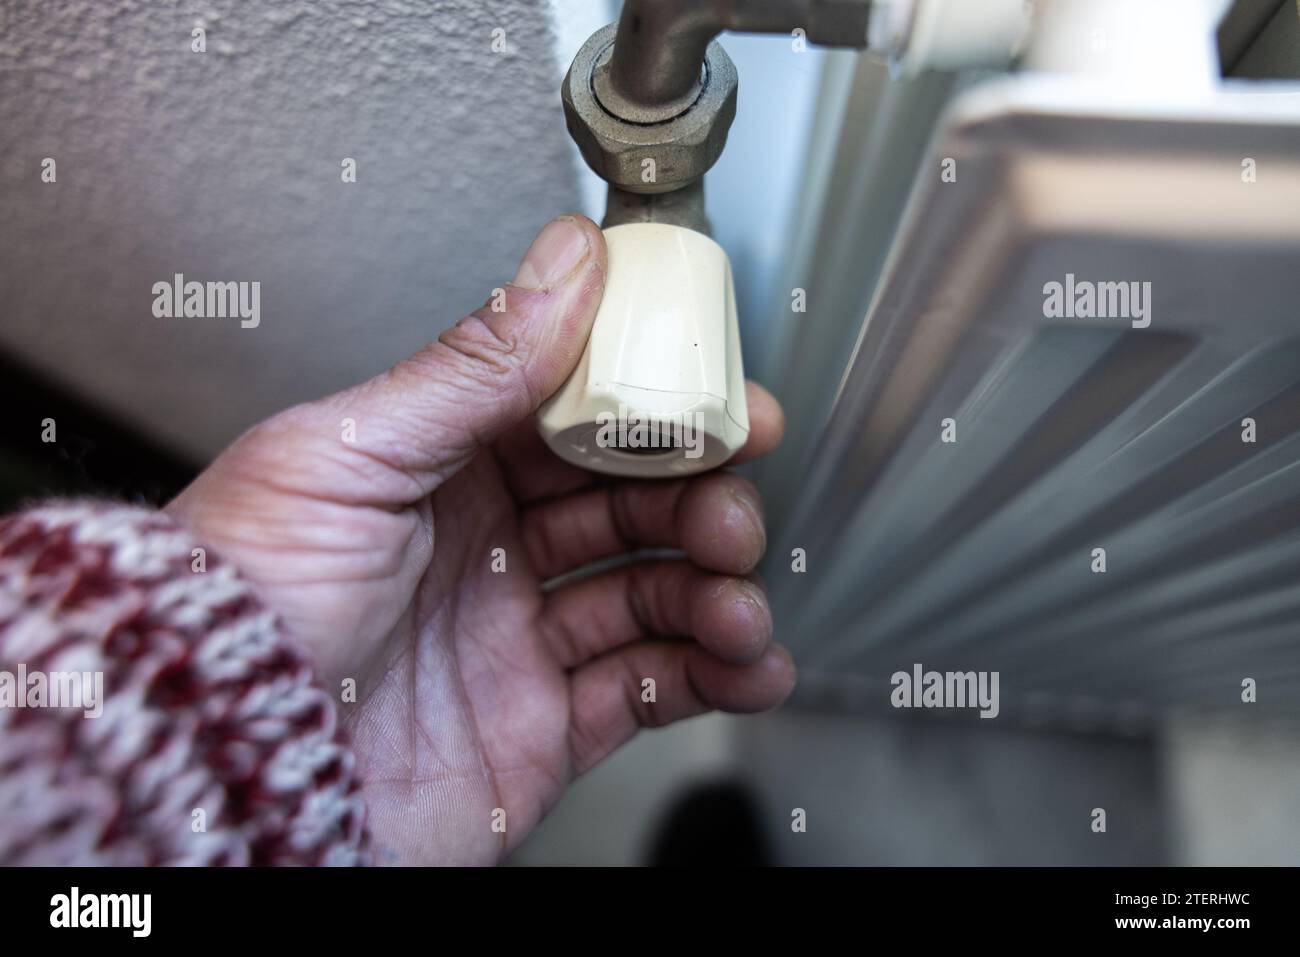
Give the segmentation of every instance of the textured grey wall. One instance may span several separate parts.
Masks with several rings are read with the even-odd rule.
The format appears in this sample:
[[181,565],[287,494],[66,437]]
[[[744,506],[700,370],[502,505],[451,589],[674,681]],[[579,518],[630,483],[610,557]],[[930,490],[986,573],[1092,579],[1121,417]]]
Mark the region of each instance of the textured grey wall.
[[[227,0],[203,4],[184,0],[3,0],[0,17],[0,346],[182,451],[207,456],[265,414],[373,374],[426,341],[510,277],[519,256],[544,219],[578,205],[576,178],[558,102],[558,76],[547,4],[539,0]],[[261,325],[243,330],[235,320],[155,319],[151,286],[179,272],[191,280],[261,281]],[[198,24],[207,30],[207,53],[191,52],[191,29]],[[342,158],[357,160],[357,183],[341,182]],[[40,181],[45,156],[57,161],[57,183]],[[493,53],[493,30],[505,30],[506,54]]]

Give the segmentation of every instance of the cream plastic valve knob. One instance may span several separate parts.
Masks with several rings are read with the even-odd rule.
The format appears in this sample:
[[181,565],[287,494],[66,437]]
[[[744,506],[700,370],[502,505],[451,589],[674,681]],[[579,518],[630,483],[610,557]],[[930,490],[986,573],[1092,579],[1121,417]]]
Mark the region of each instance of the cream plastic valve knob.
[[550,447],[564,459],[596,472],[635,477],[675,477],[720,466],[744,444],[749,430],[739,336],[730,263],[724,249],[704,234],[681,226],[633,222],[604,230],[609,257],[604,294],[580,363],[565,383],[538,411],[539,430]]

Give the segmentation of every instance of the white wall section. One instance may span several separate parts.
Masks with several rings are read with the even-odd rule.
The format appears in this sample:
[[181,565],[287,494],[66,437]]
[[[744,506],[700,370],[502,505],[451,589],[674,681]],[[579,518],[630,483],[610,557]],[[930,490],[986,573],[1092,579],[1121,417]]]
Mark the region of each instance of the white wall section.
[[[548,5],[526,0],[333,0],[264,2],[15,0],[0,7],[0,191],[6,198],[0,247],[0,347],[183,452],[207,457],[264,415],[374,374],[426,342],[510,278],[522,252],[544,220],[579,206],[578,189],[559,103],[555,50]],[[195,280],[261,282],[261,323],[253,330],[232,321],[153,318],[151,286],[176,274]],[[357,159],[357,182],[342,183],[341,161]],[[206,53],[191,52],[191,30],[206,29]],[[41,182],[44,157],[56,159],[57,182]],[[505,53],[493,52],[493,30],[504,30]]]

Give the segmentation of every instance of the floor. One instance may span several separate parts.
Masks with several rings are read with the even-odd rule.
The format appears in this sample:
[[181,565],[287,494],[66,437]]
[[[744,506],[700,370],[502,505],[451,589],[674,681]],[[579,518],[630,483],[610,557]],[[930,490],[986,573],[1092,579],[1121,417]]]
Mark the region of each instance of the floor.
[[[1047,865],[1292,864],[1300,860],[1300,732],[1293,728],[1198,723],[1190,718],[1150,736],[1125,738],[1010,727],[947,718],[853,717],[787,708],[775,715],[743,718],[712,716],[647,734],[582,780],[512,859],[512,864],[644,864],[663,837],[663,820],[681,794],[704,785],[739,784],[748,792],[764,830],[763,848],[775,863],[790,865]],[[702,815],[727,804],[705,800],[689,820],[698,835]],[[793,829],[799,808],[807,829]],[[732,840],[732,822],[718,821]]]

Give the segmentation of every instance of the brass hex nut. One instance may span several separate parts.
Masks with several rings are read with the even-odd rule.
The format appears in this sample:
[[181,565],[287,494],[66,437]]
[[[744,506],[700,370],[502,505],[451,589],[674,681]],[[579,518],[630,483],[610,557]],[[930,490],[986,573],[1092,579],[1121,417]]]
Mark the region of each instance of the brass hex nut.
[[578,54],[562,84],[561,97],[568,128],[588,165],[607,182],[633,193],[652,194],[673,191],[698,180],[719,158],[735,115],[738,81],[734,65],[718,43],[709,44],[698,96],[678,114],[660,122],[638,123],[621,118],[601,103],[593,80],[612,50],[616,28],[612,23],[592,36]]

